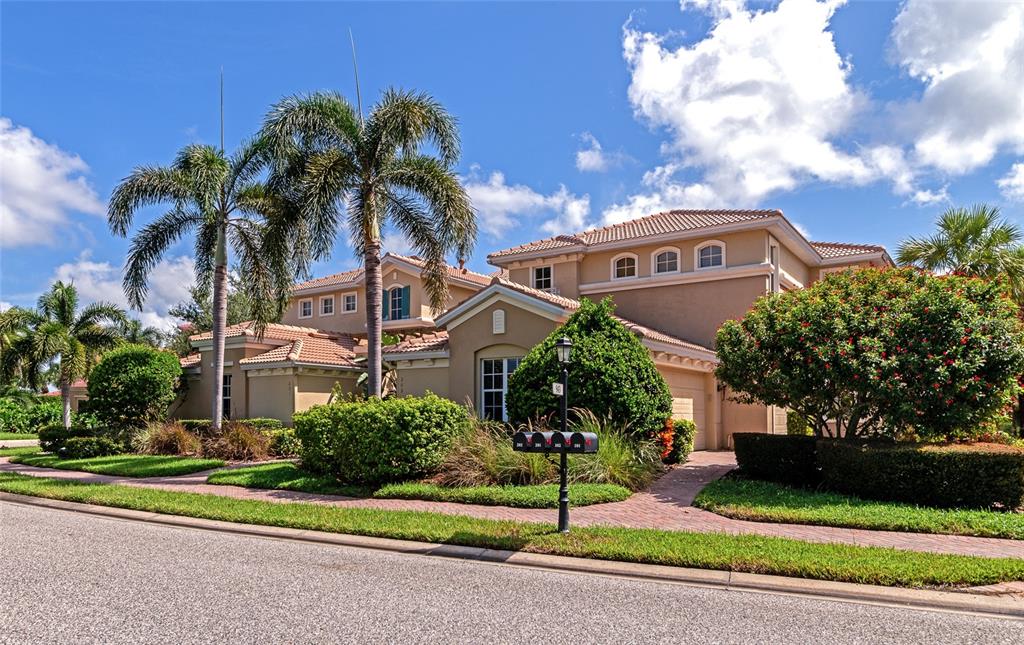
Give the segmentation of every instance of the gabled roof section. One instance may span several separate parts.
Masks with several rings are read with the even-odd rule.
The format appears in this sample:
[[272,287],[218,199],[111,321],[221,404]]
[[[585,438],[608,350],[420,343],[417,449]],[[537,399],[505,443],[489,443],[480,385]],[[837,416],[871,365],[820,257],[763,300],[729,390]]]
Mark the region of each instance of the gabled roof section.
[[448,350],[448,333],[444,329],[433,332],[412,334],[405,337],[398,343],[383,348],[383,353],[388,356],[426,352],[436,352]]
[[364,273],[364,269],[360,268],[313,279],[299,283],[293,286],[293,290],[297,291],[352,284],[355,285],[362,282]]
[[594,229],[571,235],[560,235],[488,254],[488,259],[498,259],[539,252],[582,249],[591,246],[628,240],[641,240],[648,237],[697,230],[730,224],[734,224],[783,217],[780,210],[671,210],[613,225]]
[[[309,334],[319,332],[316,328],[287,325],[276,323],[267,323],[264,333],[264,339],[275,341],[291,341]],[[245,321],[225,328],[225,338],[244,336],[255,337],[255,321]],[[212,340],[213,335],[210,331],[190,336],[190,341],[199,341]]]
[[[363,285],[364,277],[364,268],[359,268],[298,283],[293,286],[293,292],[309,292],[332,288],[359,287]],[[490,276],[474,272],[462,267],[448,265],[449,279],[466,282],[484,287],[490,283]],[[409,256],[392,253],[387,253],[381,259],[382,268],[389,263],[408,264],[421,272],[426,266],[426,261],[415,255]]]
[[201,355],[199,352],[195,352],[179,359],[179,362],[182,369],[197,367],[200,365],[201,359]]
[[[535,289],[503,278],[495,277],[489,287],[448,311],[437,321],[439,325],[443,325],[458,317],[459,313],[471,309],[478,304],[486,301],[491,294],[497,291],[513,292],[523,297],[540,301],[548,305],[553,305],[569,315],[580,307],[580,301],[563,296]],[[712,349],[696,343],[681,339],[618,316],[612,316],[619,322],[636,335],[647,341],[675,347],[699,354],[705,360],[716,360]]]
[[355,360],[356,356],[355,347],[358,343],[353,337],[345,334],[330,334],[317,332],[300,338],[261,354],[240,360],[240,365],[253,366],[269,364],[296,364],[343,368],[360,369]]
[[810,242],[811,246],[825,259],[832,259],[858,255],[878,253],[886,253],[886,249],[882,246],[875,245],[842,243],[830,242]]
[[[464,268],[448,265],[449,278],[468,281],[484,286],[489,285],[491,278],[490,276],[474,272]],[[384,258],[391,257],[409,263],[421,269],[425,268],[427,262],[417,256],[406,256],[394,253],[387,253]]]

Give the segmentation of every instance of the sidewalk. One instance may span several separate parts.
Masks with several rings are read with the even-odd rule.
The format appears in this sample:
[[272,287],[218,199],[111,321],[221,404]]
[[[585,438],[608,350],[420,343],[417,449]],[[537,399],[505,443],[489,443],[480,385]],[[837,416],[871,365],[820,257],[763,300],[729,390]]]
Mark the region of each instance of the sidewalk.
[[[736,465],[732,452],[694,452],[685,466],[677,466],[664,475],[647,491],[635,494],[626,501],[576,508],[571,511],[571,523],[578,526],[597,525],[686,531],[765,535],[819,543],[841,543],[928,552],[989,557],[1024,558],[1024,541],[990,538],[837,528],[832,527],[765,523],[730,519],[691,506],[694,497],[707,483],[722,476]],[[527,509],[411,500],[361,499],[287,491],[250,489],[232,486],[211,485],[204,483],[210,471],[175,477],[137,479],[25,466],[0,458],[0,471],[93,483],[109,483],[215,495],[250,500],[319,503],[342,507],[424,511],[489,519],[555,523],[558,513],[553,509]]]
[[39,443],[37,439],[19,440],[8,439],[4,440],[0,440],[0,448],[30,447],[35,446]]

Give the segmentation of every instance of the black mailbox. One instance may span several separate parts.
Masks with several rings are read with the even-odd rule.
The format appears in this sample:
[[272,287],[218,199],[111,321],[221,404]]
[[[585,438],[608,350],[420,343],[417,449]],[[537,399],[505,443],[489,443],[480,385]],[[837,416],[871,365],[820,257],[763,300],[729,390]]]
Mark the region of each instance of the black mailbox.
[[571,453],[596,453],[598,450],[598,436],[594,433],[586,433],[576,432],[571,434],[567,447],[567,451]]
[[550,448],[553,450],[560,451],[566,448],[567,444],[566,437],[562,432],[553,432],[551,437],[551,441]]
[[515,451],[529,451],[532,444],[532,433],[520,432],[516,432],[513,436],[513,447]]

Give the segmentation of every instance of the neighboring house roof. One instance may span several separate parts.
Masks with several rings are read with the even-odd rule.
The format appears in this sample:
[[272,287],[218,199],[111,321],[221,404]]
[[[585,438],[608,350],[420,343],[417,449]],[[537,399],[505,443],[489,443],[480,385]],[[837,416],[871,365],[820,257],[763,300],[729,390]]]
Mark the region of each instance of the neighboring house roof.
[[811,246],[824,258],[828,259],[844,257],[869,253],[886,253],[886,248],[876,245],[840,243],[830,242],[810,242]]
[[384,355],[397,355],[424,352],[445,351],[448,347],[448,333],[444,330],[440,330],[432,332],[412,334],[405,337],[397,344],[387,346],[383,348]]
[[183,369],[199,366],[201,361],[201,353],[195,352],[179,359],[180,365]]
[[[320,331],[315,328],[280,324],[276,323],[268,323],[264,331],[264,339],[283,341],[290,341]],[[255,321],[245,321],[225,328],[225,338],[244,336],[255,337]],[[189,336],[191,341],[212,340],[212,331]]]
[[296,339],[288,343],[258,355],[242,359],[238,362],[243,365],[257,365],[275,363],[284,363],[338,367],[359,368],[355,360],[357,355],[354,349],[359,342],[348,334],[333,334],[316,332]]
[[[292,290],[298,292],[303,291],[318,290],[330,287],[338,287],[343,285],[354,286],[361,286],[364,278],[364,268],[360,268],[314,279],[295,284]],[[447,270],[451,279],[466,281],[486,287],[490,282],[490,276],[474,272],[467,269],[449,265]],[[426,262],[417,256],[407,256],[394,253],[387,253],[381,258],[382,266],[390,260],[411,265],[420,270],[425,268]]]
[[783,217],[780,210],[671,210],[617,224],[569,235],[560,235],[488,254],[488,259],[501,258],[530,253],[582,246],[592,246],[606,243],[629,240],[639,240],[647,237],[696,230],[718,226]]

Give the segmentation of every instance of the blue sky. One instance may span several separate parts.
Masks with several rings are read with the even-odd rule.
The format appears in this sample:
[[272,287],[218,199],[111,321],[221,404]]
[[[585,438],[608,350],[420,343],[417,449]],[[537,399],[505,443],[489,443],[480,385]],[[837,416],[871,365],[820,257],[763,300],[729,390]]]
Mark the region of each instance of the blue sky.
[[[569,232],[670,208],[759,206],[782,209],[815,240],[881,243],[892,249],[906,236],[925,234],[943,208],[982,200],[1001,206],[1006,217],[1024,226],[1024,12],[1021,4],[834,2],[799,0],[744,5],[742,0],[688,0],[678,3],[374,3],[0,3],[0,133],[2,139],[0,302],[29,305],[54,278],[74,278],[85,298],[121,301],[120,272],[128,242],[109,235],[102,213],[112,188],[136,165],[169,163],[177,149],[190,142],[217,142],[217,73],[224,67],[228,148],[255,131],[270,104],[287,94],[333,88],[354,97],[348,30],[355,32],[364,102],[371,103],[387,85],[428,90],[460,119],[464,150],[458,169],[480,212],[481,236],[470,267],[487,271],[486,252],[559,232]],[[166,308],[185,296],[191,269],[188,244],[181,244],[153,274],[153,294],[141,317],[149,323],[167,323]],[[318,274],[352,267],[355,261],[343,237]],[[392,248],[405,251],[402,240],[390,237]]]

